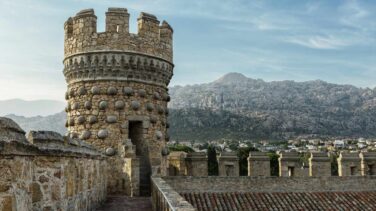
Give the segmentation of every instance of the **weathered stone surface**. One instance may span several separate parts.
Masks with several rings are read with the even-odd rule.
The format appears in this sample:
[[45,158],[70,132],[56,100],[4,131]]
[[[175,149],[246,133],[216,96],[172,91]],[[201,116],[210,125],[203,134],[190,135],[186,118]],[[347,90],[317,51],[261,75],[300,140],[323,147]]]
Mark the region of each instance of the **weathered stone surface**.
[[125,87],[124,90],[124,94],[128,96],[132,96],[134,92],[132,88],[130,87]]
[[94,95],[96,95],[100,94],[100,88],[97,86],[93,86],[91,89],[91,93]]
[[15,141],[26,142],[25,131],[24,131],[12,120],[8,118],[2,117],[0,117],[0,140],[8,142],[11,141]]
[[32,197],[32,201],[33,203],[41,201],[43,198],[43,194],[41,190],[41,188],[39,184],[35,182],[33,182],[30,186],[30,190]]
[[88,130],[84,130],[81,134],[79,138],[83,140],[89,139],[91,135],[91,132]]
[[125,105],[124,101],[120,100],[119,100],[115,102],[115,108],[118,110],[120,110],[124,108],[125,106]]
[[85,101],[84,106],[86,109],[90,110],[92,107],[92,105],[91,101]]
[[114,87],[109,87],[107,90],[107,94],[112,95],[116,95],[117,93],[117,89]]
[[104,129],[100,129],[102,130],[99,130],[98,134],[98,138],[103,139],[107,138],[108,134],[108,130]]
[[101,110],[105,110],[108,106],[108,102],[106,101],[102,101],[99,103],[99,107]]
[[116,123],[118,119],[117,116],[113,115],[109,115],[109,117],[108,115],[106,121],[109,123]]
[[109,148],[107,148],[105,152],[107,154],[105,155],[112,156],[115,154],[115,149],[111,147]]
[[56,132],[52,131],[30,131],[28,134],[27,138],[30,143],[36,144],[50,142],[60,143],[63,144],[64,140],[63,136]]

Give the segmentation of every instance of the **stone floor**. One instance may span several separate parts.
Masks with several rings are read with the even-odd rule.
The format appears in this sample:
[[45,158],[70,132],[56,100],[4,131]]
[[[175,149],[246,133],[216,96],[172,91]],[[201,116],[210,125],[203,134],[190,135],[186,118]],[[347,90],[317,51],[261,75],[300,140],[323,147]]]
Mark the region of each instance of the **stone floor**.
[[138,197],[118,196],[108,196],[108,197],[105,203],[102,207],[98,208],[97,211],[152,211],[151,197]]

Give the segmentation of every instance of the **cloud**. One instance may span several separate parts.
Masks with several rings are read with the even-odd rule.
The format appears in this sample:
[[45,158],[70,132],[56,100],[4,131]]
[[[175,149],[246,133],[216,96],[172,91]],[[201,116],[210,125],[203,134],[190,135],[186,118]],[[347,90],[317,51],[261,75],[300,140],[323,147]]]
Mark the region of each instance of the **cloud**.
[[286,41],[290,43],[297,44],[306,47],[314,49],[340,49],[349,45],[352,44],[344,40],[330,36],[326,37],[322,36],[309,36],[311,37],[299,38],[291,38],[287,40]]

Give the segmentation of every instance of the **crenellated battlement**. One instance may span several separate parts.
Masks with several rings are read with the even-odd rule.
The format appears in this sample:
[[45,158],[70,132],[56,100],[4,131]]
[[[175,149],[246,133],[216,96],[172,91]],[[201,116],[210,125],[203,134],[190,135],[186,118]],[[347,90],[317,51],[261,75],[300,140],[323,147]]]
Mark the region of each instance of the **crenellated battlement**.
[[109,8],[106,14],[106,21],[105,32],[97,32],[97,18],[93,9],[86,9],[79,12],[73,17],[71,17],[66,21],[64,26],[65,32],[65,57],[66,59],[76,54],[111,50],[138,53],[163,59],[171,63],[173,59],[172,38],[173,31],[170,25],[164,20],[160,26],[160,21],[153,15],[142,12],[138,18],[138,34],[133,34],[129,33],[129,14],[126,8]]

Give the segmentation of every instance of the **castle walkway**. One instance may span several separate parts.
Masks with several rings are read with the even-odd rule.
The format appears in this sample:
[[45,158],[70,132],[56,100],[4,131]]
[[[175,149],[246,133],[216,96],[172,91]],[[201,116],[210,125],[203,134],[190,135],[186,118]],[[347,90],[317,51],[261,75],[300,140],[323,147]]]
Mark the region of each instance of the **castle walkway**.
[[119,195],[115,195],[111,196],[108,196],[108,197],[104,205],[97,209],[97,211],[152,211],[152,207],[151,198],[149,197],[132,197]]

